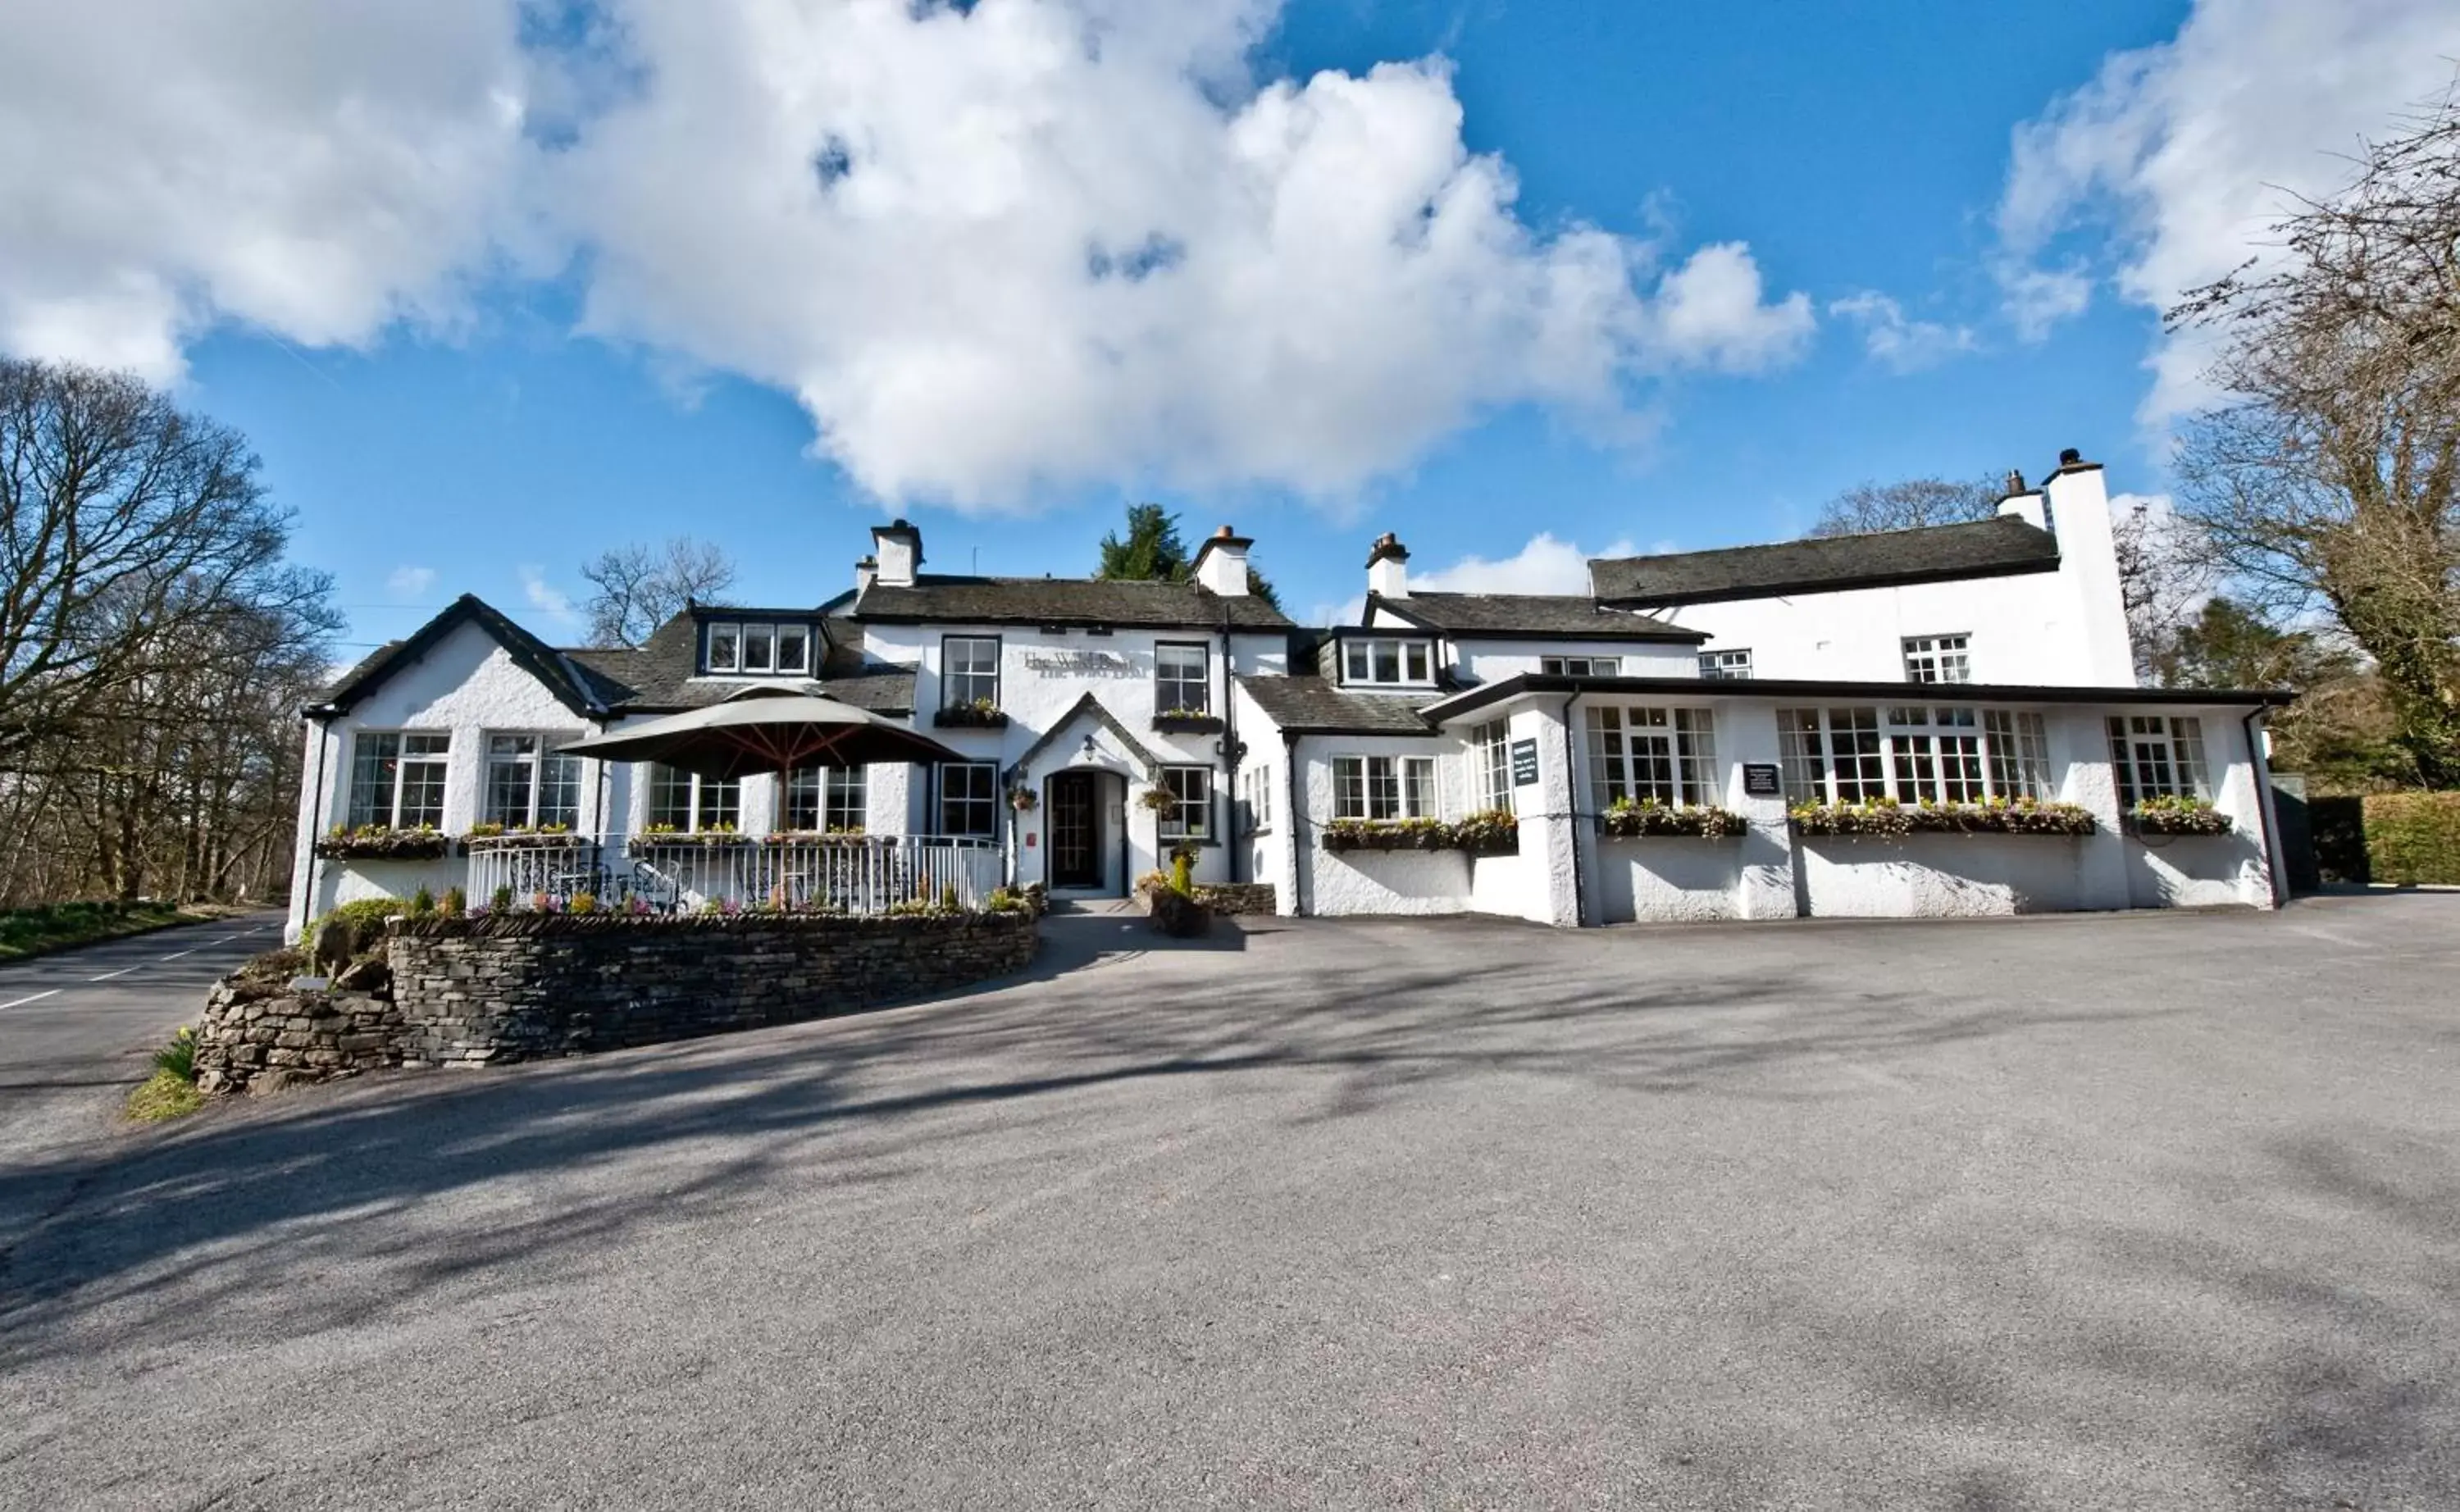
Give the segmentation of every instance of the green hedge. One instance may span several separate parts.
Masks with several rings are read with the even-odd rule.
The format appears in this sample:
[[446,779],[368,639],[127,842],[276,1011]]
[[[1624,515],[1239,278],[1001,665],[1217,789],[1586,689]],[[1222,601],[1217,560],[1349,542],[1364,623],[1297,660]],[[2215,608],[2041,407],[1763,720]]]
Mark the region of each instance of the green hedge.
[[2378,794],[2363,799],[2365,846],[2371,880],[2378,883],[2460,884],[2460,792]]
[[2310,800],[2310,820],[2318,861],[2327,880],[2350,883],[2460,884],[2460,792],[2422,792],[2320,798]]

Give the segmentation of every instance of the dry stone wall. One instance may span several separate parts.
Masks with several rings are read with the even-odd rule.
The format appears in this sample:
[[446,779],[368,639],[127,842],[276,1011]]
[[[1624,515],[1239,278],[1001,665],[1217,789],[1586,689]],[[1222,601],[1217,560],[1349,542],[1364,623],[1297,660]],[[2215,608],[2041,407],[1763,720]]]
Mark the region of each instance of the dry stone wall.
[[196,1072],[199,1090],[208,1094],[271,1089],[290,1083],[329,1080],[401,1064],[402,1020],[393,1004],[378,991],[299,990],[235,977],[212,988],[197,1028]]
[[522,914],[492,919],[395,921],[386,944],[404,1061],[428,1064],[500,1063],[572,1054],[797,1022],[930,993],[1022,970],[1032,959],[1038,935],[1035,919],[1024,913],[860,919],[758,915],[684,919]]
[[1195,899],[1219,915],[1270,915],[1278,911],[1276,887],[1268,883],[1198,884],[1194,890]]

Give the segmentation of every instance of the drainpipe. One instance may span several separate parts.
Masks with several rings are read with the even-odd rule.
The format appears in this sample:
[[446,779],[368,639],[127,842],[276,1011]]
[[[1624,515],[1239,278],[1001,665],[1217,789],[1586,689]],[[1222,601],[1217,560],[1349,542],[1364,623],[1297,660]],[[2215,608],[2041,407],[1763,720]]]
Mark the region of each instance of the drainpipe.
[[[1237,789],[1241,752],[1237,737],[1235,704],[1232,688],[1231,648],[1225,605],[1218,635],[1220,648],[1221,695],[1225,733],[1219,748],[1228,780],[1228,792],[1219,797],[1222,817],[1230,821],[1220,826],[1224,832],[1235,831]],[[1236,833],[1223,833],[1223,841],[1228,852],[1228,882],[1235,885],[1242,881],[1241,857],[1242,849]]]
[[1297,754],[1300,735],[1283,728],[1286,812],[1290,868],[1293,884],[1293,912],[1295,916],[1306,916],[1308,912],[1304,885],[1304,869],[1302,864],[1303,813],[1299,800],[1302,788],[1299,778]]
[[[311,824],[308,841],[310,851],[306,899],[294,900],[294,906],[313,907],[321,882],[321,859],[315,852],[316,841],[324,832],[329,812],[323,777],[330,734],[329,719],[309,717],[303,710],[303,720],[316,724],[319,736],[311,800],[316,810],[316,820]],[[301,921],[304,928],[312,917],[303,913]]]
[[1585,924],[1586,905],[1585,884],[1580,863],[1578,828],[1580,823],[1578,801],[1579,787],[1574,761],[1575,744],[1571,729],[1570,712],[1580,695],[1577,691],[1567,697],[1561,712],[1568,810],[1574,829],[1571,852],[1575,884],[1576,926]]
[[2284,860],[2279,847],[2277,803],[2270,779],[2268,760],[2261,752],[2258,724],[2265,715],[2266,710],[2259,705],[2242,716],[2241,723],[2249,758],[2251,776],[2259,778],[2257,796],[2267,866],[2271,878],[2276,908],[2289,901],[2290,892]]

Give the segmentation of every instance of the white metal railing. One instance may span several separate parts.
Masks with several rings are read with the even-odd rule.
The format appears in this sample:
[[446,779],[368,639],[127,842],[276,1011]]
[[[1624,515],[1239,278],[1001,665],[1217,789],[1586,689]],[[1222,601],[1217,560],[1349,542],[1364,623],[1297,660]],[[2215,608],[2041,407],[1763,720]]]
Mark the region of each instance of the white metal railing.
[[937,837],[707,837],[646,835],[576,838],[552,845],[477,845],[468,858],[467,894],[474,905],[491,905],[502,890],[516,907],[568,905],[573,895],[586,891],[605,906],[650,907],[660,912],[697,911],[707,907],[764,907],[878,915],[901,904],[954,905],[979,910],[1003,882],[1003,853],[993,841]]

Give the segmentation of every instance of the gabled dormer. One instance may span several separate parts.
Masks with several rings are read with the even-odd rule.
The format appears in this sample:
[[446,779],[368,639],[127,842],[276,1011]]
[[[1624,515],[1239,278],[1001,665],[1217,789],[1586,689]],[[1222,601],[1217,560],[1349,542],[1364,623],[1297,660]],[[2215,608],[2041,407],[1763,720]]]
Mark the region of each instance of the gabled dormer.
[[1399,691],[1432,690],[1444,671],[1436,635],[1379,628],[1343,627],[1330,630],[1321,651],[1320,671],[1326,679],[1345,687]]
[[820,675],[827,648],[817,610],[741,609],[695,606],[692,610],[697,628],[696,676],[734,678],[814,678]]

